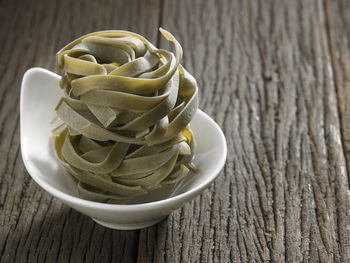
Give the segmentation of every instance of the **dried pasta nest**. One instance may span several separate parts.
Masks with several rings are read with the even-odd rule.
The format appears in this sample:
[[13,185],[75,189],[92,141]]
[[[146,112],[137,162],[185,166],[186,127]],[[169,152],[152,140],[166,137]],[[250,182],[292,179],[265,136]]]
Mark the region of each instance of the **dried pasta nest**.
[[198,89],[195,79],[179,64],[182,57],[182,48],[175,38],[167,31],[160,29],[163,36],[175,45],[175,54],[166,50],[158,49],[143,37],[135,33],[117,30],[96,32],[81,37],[66,46],[57,53],[57,69],[62,72],[60,85],[65,95],[59,102],[56,108],[57,117],[62,122],[51,132],[57,156],[63,166],[73,177],[83,198],[101,202],[123,203],[136,196],[144,194],[163,185],[177,182],[185,177],[191,169],[196,170],[192,163],[194,148],[194,139],[189,124],[198,107]]

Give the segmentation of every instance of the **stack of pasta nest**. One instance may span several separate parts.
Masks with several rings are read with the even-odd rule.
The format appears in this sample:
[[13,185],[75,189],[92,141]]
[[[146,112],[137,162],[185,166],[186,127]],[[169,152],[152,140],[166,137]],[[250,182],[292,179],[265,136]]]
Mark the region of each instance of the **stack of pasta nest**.
[[145,194],[166,184],[172,184],[186,177],[190,170],[196,170],[192,162],[195,144],[189,124],[198,107],[198,88],[195,80],[180,64],[183,51],[176,39],[167,31],[160,29],[163,36],[175,45],[175,54],[169,51],[157,48],[143,37],[132,32],[115,30],[96,32],[81,37],[66,46],[57,53],[57,69],[63,74],[59,84],[65,94],[56,107],[57,118],[61,121],[52,132],[52,137],[56,154],[64,168],[72,175],[83,198],[101,202],[125,203],[133,197]]

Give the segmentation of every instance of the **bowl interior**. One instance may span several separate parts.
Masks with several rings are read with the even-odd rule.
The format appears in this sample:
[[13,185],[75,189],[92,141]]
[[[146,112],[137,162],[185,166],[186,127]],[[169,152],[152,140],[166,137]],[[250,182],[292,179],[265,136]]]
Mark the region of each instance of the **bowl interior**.
[[[79,198],[78,192],[74,182],[70,176],[60,166],[55,156],[50,138],[50,132],[56,126],[49,123],[54,119],[55,115],[54,109],[60,98],[63,94],[59,86],[59,76],[49,71],[39,68],[34,68],[27,71],[23,77],[21,95],[21,150],[25,166],[32,177],[39,185],[52,194],[57,196],[60,191],[60,199],[75,197]],[[206,114],[199,110],[191,122],[191,127],[194,133],[197,146],[195,153],[194,163],[197,167],[199,171],[197,174],[191,173],[183,180],[177,184],[163,187],[141,197],[138,197],[130,201],[130,204],[139,204],[157,201],[173,197],[197,188],[203,188],[213,181],[223,166],[226,159],[226,146],[225,137],[215,122]]]

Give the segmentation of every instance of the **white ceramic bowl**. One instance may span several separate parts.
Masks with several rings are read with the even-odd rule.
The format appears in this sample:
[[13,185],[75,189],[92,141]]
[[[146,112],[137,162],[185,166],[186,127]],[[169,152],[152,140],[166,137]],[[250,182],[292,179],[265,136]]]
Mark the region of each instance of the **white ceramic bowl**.
[[194,161],[199,170],[198,174],[191,173],[182,181],[175,185],[165,187],[141,197],[136,198],[126,205],[105,204],[86,200],[80,198],[73,180],[60,166],[53,151],[49,135],[53,127],[50,123],[55,116],[54,108],[63,94],[58,85],[59,81],[59,76],[49,71],[39,68],[32,68],[25,73],[22,81],[20,107],[20,125],[22,158],[29,174],[42,188],[69,206],[82,213],[89,216],[98,223],[109,228],[120,229],[138,229],[150,226],[162,220],[170,213],[198,195],[209,186],[217,176],[225,163],[227,151],[225,138],[219,126],[207,115],[199,109],[191,123],[197,145]]

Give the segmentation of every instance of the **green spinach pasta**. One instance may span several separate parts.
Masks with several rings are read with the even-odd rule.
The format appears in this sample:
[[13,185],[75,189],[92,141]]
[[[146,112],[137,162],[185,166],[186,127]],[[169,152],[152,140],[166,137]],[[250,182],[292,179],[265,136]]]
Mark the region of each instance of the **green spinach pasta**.
[[169,51],[157,48],[143,37],[132,32],[115,30],[96,32],[81,37],[72,42],[59,51],[56,58],[57,70],[61,72],[60,88],[65,92],[55,109],[60,123],[52,132],[55,152],[62,165],[75,180],[81,196],[86,199],[102,202],[124,203],[135,196],[142,195],[165,184],[175,183],[187,176],[190,170],[196,169],[192,163],[195,143],[189,124],[198,107],[198,88],[195,80],[180,63],[183,53],[180,44],[169,32],[160,29],[163,36],[175,45],[175,54]]

